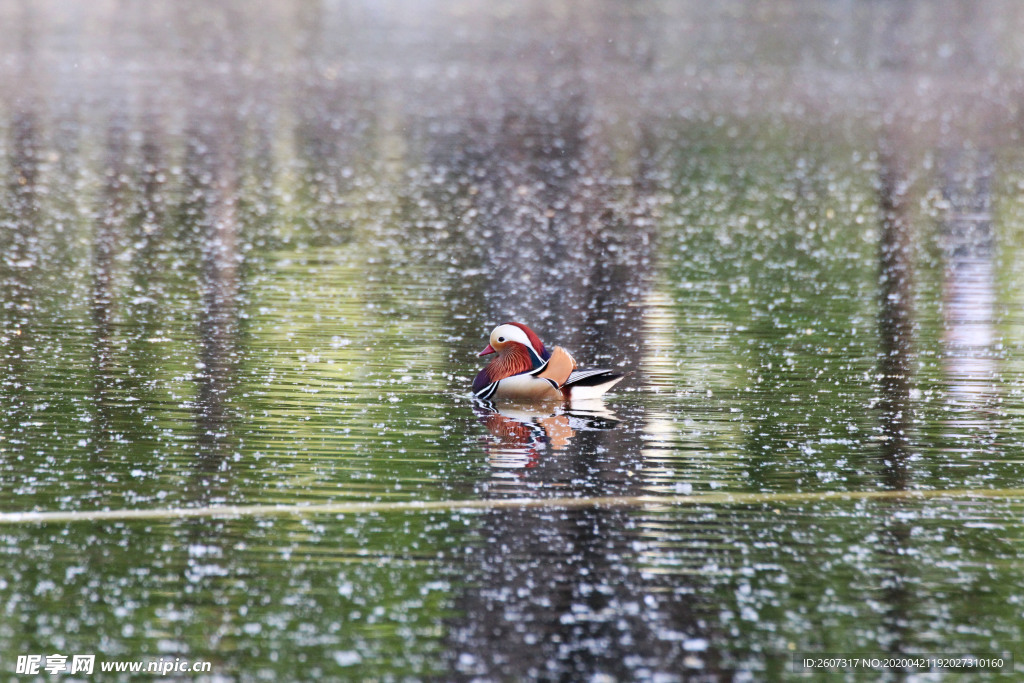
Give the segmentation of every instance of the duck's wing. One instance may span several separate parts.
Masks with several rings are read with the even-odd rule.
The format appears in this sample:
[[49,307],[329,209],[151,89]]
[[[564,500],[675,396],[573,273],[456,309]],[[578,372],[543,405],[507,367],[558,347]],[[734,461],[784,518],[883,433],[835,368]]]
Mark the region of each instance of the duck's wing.
[[550,357],[545,364],[535,372],[537,377],[553,383],[556,388],[562,387],[570,378],[577,366],[576,362],[568,352],[560,346],[556,346],[551,352]]

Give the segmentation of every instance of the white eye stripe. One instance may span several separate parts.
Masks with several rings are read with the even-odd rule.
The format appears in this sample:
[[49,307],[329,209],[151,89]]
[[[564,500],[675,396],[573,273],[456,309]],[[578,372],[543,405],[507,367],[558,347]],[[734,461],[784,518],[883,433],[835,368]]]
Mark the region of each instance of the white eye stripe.
[[492,331],[490,339],[494,342],[502,344],[508,342],[517,342],[527,347],[531,347],[531,342],[523,330],[516,326],[512,325],[500,325]]

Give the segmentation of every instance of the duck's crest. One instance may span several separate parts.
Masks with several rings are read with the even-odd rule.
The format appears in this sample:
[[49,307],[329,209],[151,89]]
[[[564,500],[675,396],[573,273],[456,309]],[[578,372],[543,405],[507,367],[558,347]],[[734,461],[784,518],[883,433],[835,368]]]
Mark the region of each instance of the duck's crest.
[[524,324],[516,322],[508,322],[507,324],[515,326],[522,330],[527,336],[533,348],[543,361],[550,357],[545,348],[543,343],[537,334],[531,329]]

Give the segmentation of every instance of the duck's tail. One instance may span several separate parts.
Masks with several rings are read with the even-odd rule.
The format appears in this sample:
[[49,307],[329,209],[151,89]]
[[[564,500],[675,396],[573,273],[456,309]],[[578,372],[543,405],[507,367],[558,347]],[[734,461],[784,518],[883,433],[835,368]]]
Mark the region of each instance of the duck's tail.
[[624,374],[605,369],[586,369],[584,370],[574,370],[562,386],[563,393],[569,400],[584,400],[597,398],[603,395],[624,378]]

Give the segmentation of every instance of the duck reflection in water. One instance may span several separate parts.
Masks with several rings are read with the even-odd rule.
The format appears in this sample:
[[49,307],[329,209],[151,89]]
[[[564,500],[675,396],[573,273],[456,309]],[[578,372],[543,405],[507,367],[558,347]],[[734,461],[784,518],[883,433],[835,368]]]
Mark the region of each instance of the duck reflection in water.
[[566,450],[579,432],[611,430],[620,425],[621,421],[599,398],[567,404],[553,402],[530,404],[502,404],[498,406],[490,401],[474,400],[474,412],[490,434],[483,437],[483,448],[492,467],[503,469],[528,469],[536,467],[545,452],[559,453]]

